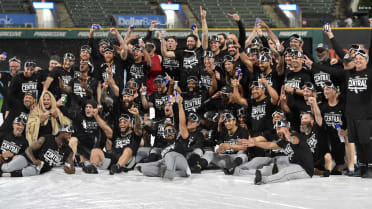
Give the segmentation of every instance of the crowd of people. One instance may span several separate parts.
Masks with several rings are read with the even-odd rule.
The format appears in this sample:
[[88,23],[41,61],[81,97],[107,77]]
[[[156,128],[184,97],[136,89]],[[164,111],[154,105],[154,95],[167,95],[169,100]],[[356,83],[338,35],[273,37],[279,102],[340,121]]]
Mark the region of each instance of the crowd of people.
[[[238,14],[228,14],[239,26],[239,34],[232,33],[209,36],[205,10],[200,8],[202,31],[200,37],[196,26],[186,38],[186,46],[178,45],[178,38],[158,33],[152,38],[156,22],[152,22],[146,37],[140,39],[131,26],[123,38],[115,28],[110,28],[109,32],[116,37],[115,41],[94,39],[95,28],[90,29],[88,44],[81,46],[79,58],[67,51],[62,58],[51,55],[48,69],[37,66],[37,61],[28,60],[23,63],[16,56],[9,59],[9,73],[4,72],[0,74],[4,121],[0,129],[0,176],[16,177],[38,175],[48,171],[56,166],[62,166],[66,173],[73,174],[77,165],[86,173],[95,174],[108,168],[110,175],[136,170],[146,176],[167,178],[184,177],[201,173],[206,169],[221,169],[227,175],[254,176],[254,184],[262,184],[308,178],[314,176],[346,175],[372,178],[372,66],[367,49],[362,45],[352,45],[347,53],[341,49],[330,28],[324,32],[340,59],[331,58],[326,44],[320,43],[316,46],[317,63],[311,53],[303,50],[304,40],[295,33],[285,43],[281,41],[260,18],[247,38],[244,26]],[[265,29],[269,37],[264,36],[261,29]]]

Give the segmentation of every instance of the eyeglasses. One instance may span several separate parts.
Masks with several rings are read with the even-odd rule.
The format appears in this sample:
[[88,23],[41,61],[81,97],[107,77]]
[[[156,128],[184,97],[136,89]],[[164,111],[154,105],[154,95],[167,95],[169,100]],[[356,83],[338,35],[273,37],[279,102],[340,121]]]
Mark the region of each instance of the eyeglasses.
[[260,83],[257,81],[253,81],[251,84],[250,89],[256,88],[260,88],[265,89],[265,86],[261,83]]
[[210,40],[211,41],[213,41],[220,42],[220,38],[219,40],[218,36],[213,35]]
[[277,114],[283,117],[285,117],[285,115],[283,111],[276,111],[272,113],[272,117],[273,117]]
[[172,128],[166,128],[164,131],[164,136],[167,137],[171,135],[176,134],[177,130],[176,132],[176,129]]
[[323,83],[325,88],[326,87],[331,88],[336,90],[336,88],[334,84],[330,81],[324,81]]
[[194,113],[190,113],[188,117],[188,119],[189,119],[194,122],[199,122],[200,120],[199,116]]
[[122,114],[121,116],[120,114],[119,120],[118,118],[119,122],[123,120],[125,120],[129,122],[131,122],[131,117],[127,114]]
[[36,66],[36,63],[31,61],[29,61],[25,63],[25,67],[28,68],[32,68],[33,70]]
[[158,78],[154,80],[154,84],[158,86],[162,85],[163,83],[163,79],[162,78]]
[[303,86],[302,88],[304,89],[307,88],[313,91],[315,89],[313,84],[309,82],[306,82]]
[[258,55],[259,54],[259,50],[256,48],[247,48],[246,50],[246,54],[257,54]]
[[133,90],[128,88],[124,88],[122,92],[122,95],[128,95],[133,96],[134,94],[133,95]]
[[10,58],[8,62],[10,63],[11,62],[16,62],[20,64],[21,62],[21,60],[16,57],[12,57],[11,60]]
[[223,122],[224,122],[228,120],[235,120],[236,119],[234,115],[230,113],[224,113],[223,116],[223,120],[222,118]]
[[143,50],[143,48],[137,45],[135,45],[132,47],[132,51],[138,50],[142,52]]
[[303,53],[301,51],[293,50],[291,53],[291,55],[295,57],[302,58],[304,57]]
[[281,120],[277,120],[279,121],[275,121],[274,128],[275,129],[282,127],[286,127],[290,128],[290,123],[289,121]]
[[261,49],[261,52],[268,54],[270,54],[270,55],[274,53],[269,49],[270,48],[264,47]]
[[198,79],[194,76],[191,76],[187,78],[187,83],[191,82],[198,83]]
[[264,54],[261,54],[259,57],[259,62],[270,62],[270,57],[269,59],[268,55]]
[[360,45],[356,44],[352,44],[350,48],[349,47],[349,52],[353,51],[354,50],[360,50],[361,49]]
[[28,122],[27,121],[25,118],[19,116],[14,119],[13,124],[19,123],[23,123],[24,125]]
[[75,60],[75,56],[71,53],[65,53],[64,55],[64,59]]
[[302,42],[303,42],[302,38],[298,35],[297,34],[293,34],[290,38],[290,40],[296,40]]
[[288,54],[292,54],[293,49],[289,48],[286,48],[284,52],[284,55]]
[[114,47],[110,45],[107,45],[104,49],[103,51],[106,52],[114,52]]
[[233,57],[229,55],[225,55],[224,57],[224,61],[223,62],[229,61],[230,62],[235,62],[235,61]]
[[83,45],[80,50],[81,52],[84,51],[88,51],[90,54],[92,50],[90,46],[86,45]]
[[106,39],[103,39],[99,41],[99,46],[104,45],[102,44],[109,45],[110,45],[110,41]]
[[368,58],[368,55],[365,50],[360,50],[362,49],[358,50],[354,53],[353,57],[357,57],[355,56],[360,55],[362,56],[368,60],[369,56]]
[[245,116],[247,113],[247,111],[243,108],[241,108],[237,110],[237,116]]
[[211,51],[204,51],[203,53],[203,57],[207,57],[214,58],[214,53]]

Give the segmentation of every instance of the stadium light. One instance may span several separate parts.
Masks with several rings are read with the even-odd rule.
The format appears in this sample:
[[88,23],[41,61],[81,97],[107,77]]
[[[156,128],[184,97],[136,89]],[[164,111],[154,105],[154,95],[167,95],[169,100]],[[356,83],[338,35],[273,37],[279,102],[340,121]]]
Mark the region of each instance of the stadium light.
[[278,7],[283,11],[297,11],[297,5],[295,4],[278,4]]
[[33,5],[34,9],[54,9],[54,3],[52,2],[33,2]]
[[161,3],[160,6],[164,11],[176,11],[180,10],[180,4],[176,3]]

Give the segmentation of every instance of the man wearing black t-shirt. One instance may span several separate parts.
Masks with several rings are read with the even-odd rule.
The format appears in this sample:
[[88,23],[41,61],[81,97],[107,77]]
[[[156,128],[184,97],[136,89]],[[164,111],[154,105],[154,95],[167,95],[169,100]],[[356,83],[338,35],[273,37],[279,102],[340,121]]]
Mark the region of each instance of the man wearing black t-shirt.
[[314,158],[314,167],[317,175],[322,175],[328,178],[332,169],[332,159],[329,148],[328,144],[328,140],[326,132],[326,125],[323,120],[320,110],[314,97],[309,97],[308,102],[311,108],[311,112],[306,112],[301,115],[301,119],[300,132],[304,134],[306,138],[306,141],[310,148],[313,154]]
[[187,79],[187,92],[182,93],[182,95],[184,103],[184,108],[187,116],[189,112],[195,112],[200,115],[203,114],[204,101],[206,100],[208,96],[207,92],[200,89],[199,84],[199,80],[197,77],[193,76],[189,76]]
[[78,115],[73,118],[74,127],[76,128],[76,134],[73,135],[78,139],[77,153],[81,154],[80,155],[80,159],[83,164],[83,171],[87,173],[98,173],[96,165],[97,166],[100,161],[100,157],[103,153],[102,150],[106,143],[106,138],[112,138],[112,130],[103,119],[99,116],[96,102],[92,100],[88,100],[84,107],[84,114]]
[[62,90],[62,89],[67,87],[69,82],[73,79],[75,75],[74,72],[73,68],[72,68],[75,62],[75,56],[71,53],[65,53],[63,58],[64,58],[62,67],[57,67],[52,70],[49,74],[44,84],[43,91],[49,90],[55,96],[57,101],[61,96]]
[[147,110],[151,107],[155,107],[155,118],[159,118],[164,116],[164,114],[163,109],[165,104],[168,103],[168,90],[165,79],[162,75],[158,75],[154,81],[157,91],[150,95],[148,101],[147,99],[146,90],[142,86],[141,91],[141,99],[143,107]]
[[10,177],[15,177],[32,176],[41,174],[51,170],[54,166],[60,166],[64,164],[63,168],[66,174],[74,174],[75,170],[73,158],[73,153],[71,149],[68,145],[68,141],[71,137],[73,131],[71,126],[65,125],[60,128],[57,136],[50,135],[46,135],[41,137],[26,149],[25,154],[18,156],[8,163],[2,166],[3,177],[5,173],[10,173]]
[[[233,169],[233,175],[241,176],[250,175],[255,175],[256,169],[260,169],[264,176],[268,171],[270,175],[275,164],[276,164],[279,170],[287,166],[289,162],[287,155],[283,151],[282,149],[277,150],[273,148],[270,152],[270,157],[256,157],[249,161]],[[277,110],[272,114],[273,120],[273,128],[264,132],[262,136],[252,137],[251,139],[257,142],[276,142],[280,140],[278,135],[277,135],[275,127],[276,121],[286,120],[286,117],[283,111]],[[239,139],[238,144],[242,145],[246,143],[246,139]]]
[[293,95],[294,99],[298,100],[302,100],[303,92],[304,91],[300,88],[307,82],[312,82],[313,78],[311,72],[306,69],[303,65],[303,60],[304,56],[302,52],[298,51],[292,51],[291,53],[292,57],[291,66],[293,70],[286,68],[284,74],[285,78],[284,79],[284,91],[291,96]]
[[[224,113],[220,118],[218,125],[218,142],[215,148],[215,152],[211,151],[207,151],[200,160],[200,164],[195,166],[192,170],[193,171],[197,170],[197,168],[201,169],[205,169],[211,163],[216,166],[222,169],[226,169],[225,173],[230,169],[239,165],[247,161],[249,156],[244,152],[248,149],[244,146],[238,145],[238,139],[244,138],[248,137],[248,132],[239,126],[237,125],[235,116],[230,113]],[[224,127],[221,125],[224,124]]]
[[278,173],[270,175],[262,175],[261,170],[256,170],[254,182],[256,185],[271,183],[284,182],[289,180],[309,178],[313,177],[314,168],[313,161],[313,157],[310,149],[303,135],[295,132],[291,132],[290,125],[288,121],[277,121],[275,125],[276,132],[280,139],[279,141],[275,142],[259,142],[252,139],[251,138],[244,144],[250,147],[256,146],[265,149],[271,149],[282,150],[288,157],[290,163],[286,166],[278,170]]
[[9,87],[8,94],[20,101],[22,101],[26,92],[32,92],[32,94],[39,95],[41,88],[41,83],[40,83],[35,71],[36,63],[32,61],[26,61],[24,67],[24,72],[21,74],[17,74],[12,80]]
[[[8,92],[8,88],[13,77],[14,78],[16,76],[21,69],[21,60],[16,57],[12,57],[14,58],[9,59],[9,69],[10,73],[6,72],[1,72],[0,75],[0,81],[2,84],[2,88],[4,88],[4,92]],[[3,116],[5,119],[8,113],[7,106],[7,100],[3,100],[3,103],[1,109],[1,113],[3,113]]]
[[[12,132],[6,133],[2,133],[0,136],[0,175],[2,171],[1,166],[1,165],[10,161],[16,156],[24,153],[25,150],[28,146],[28,142],[25,137],[24,138],[23,132],[25,128],[26,122],[25,118],[21,117],[18,117],[14,119],[13,124],[13,128]],[[6,168],[3,169],[6,170]]]
[[[266,130],[271,129],[272,125],[272,120],[271,115],[273,111],[274,107],[277,103],[278,99],[278,96],[274,88],[269,85],[268,81],[264,78],[262,76],[259,82],[255,81],[251,83],[251,94],[253,99],[251,99],[248,101],[240,96],[240,95],[236,93],[238,91],[236,87],[234,89],[234,94],[237,99],[238,104],[248,108],[248,122],[249,120],[248,126],[250,127],[252,136],[256,136],[261,135]],[[266,96],[265,89],[267,89],[269,96]]]
[[[162,75],[165,76],[167,74],[174,80],[180,81],[180,64],[179,60],[175,57],[165,57],[164,55],[162,62]],[[176,38],[172,36],[170,36],[165,38],[166,42],[166,50],[169,51],[175,51],[177,47],[178,44]]]
[[119,173],[123,170],[126,171],[133,168],[136,161],[135,158],[138,149],[140,145],[142,134],[141,121],[139,117],[139,112],[137,108],[133,108],[129,111],[134,117],[134,126],[132,129],[132,117],[125,114],[120,116],[119,120],[118,128],[116,129],[112,139],[113,148],[111,153],[105,153],[105,160],[103,160],[103,164],[107,164],[107,158],[111,159],[109,163],[110,167],[110,174]]
[[78,78],[74,78],[69,82],[67,87],[63,89],[64,92],[68,94],[68,99],[65,108],[69,108],[66,111],[72,114],[80,114],[81,110],[81,108],[85,103],[87,100],[91,99],[96,100],[94,96],[97,88],[98,82],[96,78],[89,76],[89,65],[88,61],[80,61],[80,67],[79,65],[80,70],[80,74]]
[[205,51],[203,55],[204,59],[204,68],[205,69],[200,72],[200,89],[201,89],[208,92],[210,96],[216,91],[218,87],[216,78],[215,71],[221,72],[222,70],[215,65],[215,60],[213,52],[209,51]]
[[[331,152],[332,156],[335,160],[336,166],[332,172],[332,174],[340,174],[345,168],[345,152],[346,154],[346,160],[348,169],[347,174],[350,175],[354,172],[354,167],[355,159],[354,161],[355,151],[355,143],[348,143],[347,135],[345,130],[347,126],[346,122],[345,109],[345,101],[340,98],[339,93],[336,86],[330,81],[324,81],[324,94],[326,101],[320,107],[322,115],[327,127],[327,134],[329,142],[331,146]],[[342,128],[339,132],[336,127],[338,125]]]
[[186,81],[187,77],[191,75],[199,77],[200,72],[202,67],[202,56],[203,50],[200,46],[200,43],[198,42],[198,38],[194,35],[191,34],[186,37],[186,49],[182,50],[172,51],[167,51],[164,39],[162,41],[162,56],[165,57],[173,57],[177,58],[180,62],[180,81],[179,85],[183,91],[186,89]]

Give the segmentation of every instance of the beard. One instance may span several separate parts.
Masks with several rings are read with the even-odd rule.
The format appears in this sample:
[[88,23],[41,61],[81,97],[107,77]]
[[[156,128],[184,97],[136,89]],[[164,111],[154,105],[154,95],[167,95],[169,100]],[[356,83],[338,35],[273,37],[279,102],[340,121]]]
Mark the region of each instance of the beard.
[[311,131],[311,125],[309,124],[305,124],[300,126],[300,131],[301,133],[305,133],[309,131],[310,129]]

